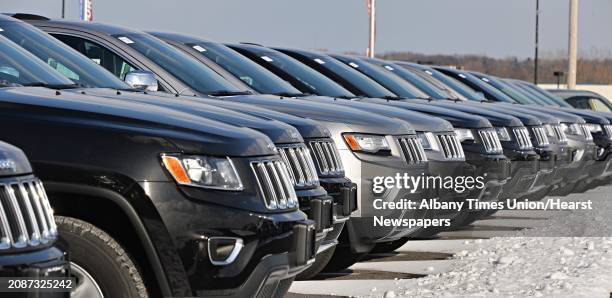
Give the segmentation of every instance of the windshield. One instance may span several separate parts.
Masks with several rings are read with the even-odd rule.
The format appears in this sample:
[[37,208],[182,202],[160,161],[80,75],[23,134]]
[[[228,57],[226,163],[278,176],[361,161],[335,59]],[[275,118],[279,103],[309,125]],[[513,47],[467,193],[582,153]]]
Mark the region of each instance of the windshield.
[[505,80],[499,80],[503,83],[509,86],[518,92],[519,92],[525,96],[528,97],[538,104],[543,105],[549,106],[551,105],[556,106],[560,106],[540,94],[539,94],[533,91],[518,84],[514,84],[513,82]]
[[423,94],[429,97],[436,99],[446,99],[450,97],[449,94],[442,90],[437,86],[417,75],[405,69],[400,66],[390,63],[386,63],[380,64],[376,62],[372,62],[377,64],[385,70],[395,74],[417,88]]
[[34,27],[25,23],[19,22],[1,22],[0,25],[1,30],[0,34],[14,42],[43,61],[63,75],[78,84],[85,87],[94,87],[120,89],[126,89],[131,88],[109,72],[91,60],[54,38]]
[[421,68],[416,70],[416,71],[424,73],[426,77],[430,76],[443,83],[455,92],[460,94],[469,100],[474,101],[480,101],[485,100],[477,92],[468,86],[456,79],[452,77],[442,73],[437,70],[430,68]]
[[479,75],[475,75],[485,82],[504,93],[506,95],[518,102],[522,104],[533,104],[546,105],[546,104],[536,100],[534,100],[522,93],[515,90],[506,84],[500,81],[490,77],[484,77]]
[[169,73],[197,92],[204,94],[211,94],[225,92],[229,94],[236,93],[247,92],[233,85],[211,69],[186,54],[164,42],[148,34],[124,34],[113,36],[148,58]]
[[501,91],[471,74],[461,72],[456,75],[466,80],[475,85],[486,94],[488,94],[493,97],[495,101],[502,102],[515,103],[516,101],[512,98],[505,94]]
[[327,55],[318,55],[313,60],[324,68],[345,80],[359,89],[365,96],[382,98],[391,97],[397,97],[397,95],[395,94],[360,72],[355,70],[343,63]]
[[454,99],[458,99],[463,101],[467,101],[469,99],[464,96],[446,84],[435,78],[433,76],[426,73],[424,71],[402,68],[402,69],[419,77],[437,88],[440,92],[444,92],[447,98]]
[[196,43],[187,44],[202,55],[211,60],[227,71],[247,84],[259,93],[268,94],[278,94],[282,93],[299,95],[301,92],[285,81],[275,75],[263,67],[242,55],[222,44],[210,42],[200,42]]
[[39,86],[48,85],[49,87],[56,86],[71,86],[75,84],[51,68],[39,59],[4,37],[0,35],[0,87],[17,86]]
[[324,96],[339,97],[345,97],[350,98],[356,96],[335,82],[311,68],[296,60],[282,53],[273,51],[264,51],[266,52],[254,53],[263,62],[268,63],[286,73],[294,79],[300,82],[304,88],[301,92]]
[[520,84],[529,88],[542,95],[552,101],[556,104],[562,107],[574,108],[572,106],[556,95],[548,91],[530,83],[525,82],[521,82]]

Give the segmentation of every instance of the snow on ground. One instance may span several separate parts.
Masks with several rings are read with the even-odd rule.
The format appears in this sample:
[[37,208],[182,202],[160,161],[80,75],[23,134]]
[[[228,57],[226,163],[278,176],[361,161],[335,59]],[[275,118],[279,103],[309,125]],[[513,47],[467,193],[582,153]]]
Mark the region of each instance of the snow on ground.
[[[396,252],[442,252],[455,254],[447,260],[427,261],[390,261],[357,263],[351,269],[357,271],[362,270],[371,270],[383,272],[399,272],[428,275],[421,278],[404,279],[396,278],[385,280],[326,280],[295,282],[289,292],[307,294],[376,297],[512,297],[532,296],[537,297],[609,297],[612,290],[612,211],[612,186],[606,186],[581,194],[573,194],[562,199],[569,201],[592,200],[594,209],[557,212],[533,211],[503,211],[496,214],[497,218],[478,221],[474,226],[483,227],[495,237],[488,239],[466,239],[410,241]],[[530,228],[516,231],[508,230],[512,226]],[[445,234],[463,235],[467,231],[458,231]],[[497,232],[493,229],[500,226],[504,227]]]

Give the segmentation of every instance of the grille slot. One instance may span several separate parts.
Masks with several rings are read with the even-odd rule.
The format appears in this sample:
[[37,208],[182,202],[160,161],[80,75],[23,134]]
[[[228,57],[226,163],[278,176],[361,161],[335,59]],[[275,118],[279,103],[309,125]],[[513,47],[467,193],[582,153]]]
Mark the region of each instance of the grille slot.
[[310,153],[310,150],[303,145],[280,146],[277,147],[280,154],[288,169],[289,176],[294,186],[299,187],[306,187],[319,185],[319,180],[315,166]]
[[427,158],[421,142],[418,137],[403,137],[398,139],[401,149],[403,153],[408,164],[419,164],[427,162]]
[[334,142],[330,140],[325,140],[321,141],[312,141],[308,143],[311,152],[313,157],[316,162],[317,168],[321,176],[337,176],[344,175],[344,168],[336,146]]
[[587,124],[580,124],[578,125],[582,132],[582,133],[586,140],[593,140],[593,137],[589,128]]
[[518,144],[520,149],[523,150],[528,150],[533,148],[533,145],[531,141],[529,132],[527,128],[525,127],[521,127],[519,128],[514,128],[513,131]]
[[481,130],[479,131],[479,135],[481,139],[484,146],[486,152],[489,153],[501,153],[502,151],[502,146],[499,140],[497,133],[494,129],[489,129],[491,130]]
[[255,176],[260,193],[262,195],[266,208],[271,210],[282,209],[289,209],[297,207],[298,205],[297,197],[286,167],[285,163],[280,160],[267,160],[263,161],[251,162],[250,166]]
[[552,125],[552,127],[557,138],[560,142],[565,143],[568,141],[567,137],[564,131],[561,127],[560,125]]
[[43,244],[53,240],[57,237],[57,227],[55,223],[52,210],[42,184],[38,179],[29,179],[8,183],[0,183],[0,249],[21,248]]
[[454,134],[451,135],[437,135],[438,142],[440,143],[443,155],[447,159],[458,160],[465,160],[465,155],[461,144],[457,138]]
[[612,139],[612,125],[602,125],[603,129],[604,132],[606,136],[610,139]]
[[545,128],[541,126],[535,126],[537,127],[532,127],[532,131],[535,138],[536,144],[539,146],[546,146],[550,145],[550,144]]

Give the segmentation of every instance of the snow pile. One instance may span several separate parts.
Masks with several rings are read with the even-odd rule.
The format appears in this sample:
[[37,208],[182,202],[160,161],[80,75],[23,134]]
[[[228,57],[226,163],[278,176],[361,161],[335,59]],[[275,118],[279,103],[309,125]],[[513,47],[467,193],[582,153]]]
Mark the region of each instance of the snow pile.
[[609,194],[612,187],[606,187],[588,193],[568,196],[566,200],[579,201],[589,199],[593,200],[594,210],[579,210],[558,213],[557,217],[549,218],[545,226],[523,231],[515,232],[515,237],[499,237],[486,240],[465,240],[465,248],[454,254],[452,268],[445,273],[430,275],[416,280],[400,280],[397,289],[388,292],[386,296],[399,297],[432,296],[461,297],[467,296],[490,297],[528,296],[541,297],[609,297],[612,290],[612,279],[609,274],[612,270],[612,237],[545,237],[550,236],[612,236],[612,202]]

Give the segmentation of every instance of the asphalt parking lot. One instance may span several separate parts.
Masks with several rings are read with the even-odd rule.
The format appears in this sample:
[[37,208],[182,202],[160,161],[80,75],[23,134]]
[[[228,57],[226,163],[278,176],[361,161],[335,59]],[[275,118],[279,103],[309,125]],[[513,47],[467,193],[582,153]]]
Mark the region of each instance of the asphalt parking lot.
[[[510,251],[510,257],[497,255],[488,263],[498,264],[488,275],[501,275],[515,264],[519,271],[522,263],[541,262],[541,267],[546,267],[552,274],[534,271],[534,291],[526,290],[525,295],[542,296],[554,295],[558,285],[563,296],[571,296],[572,291],[577,289],[588,272],[573,272],[568,260],[575,255],[585,259],[581,248],[566,252],[577,245],[571,242],[561,246],[560,258],[556,258],[557,247],[551,241],[567,242],[570,238],[590,246],[584,250],[591,249],[589,239],[605,239],[602,245],[598,242],[592,245],[605,248],[603,254],[610,253],[612,249],[608,250],[609,238],[565,237],[502,237],[534,231],[550,231],[550,225],[559,225],[559,221],[567,220],[571,223],[573,217],[589,219],[581,213],[574,214],[570,211],[501,211],[492,216],[478,221],[462,230],[443,233],[433,239],[422,239],[411,241],[393,253],[385,254],[373,254],[343,272],[321,274],[315,280],[294,282],[287,297],[295,298],[318,297],[390,297],[419,296],[429,293],[433,296],[462,296],[463,292],[445,293],[443,286],[438,291],[406,292],[398,289],[415,288],[431,284],[424,279],[429,276],[433,278],[444,277],[445,273],[450,275],[467,276],[473,275],[472,279],[478,279],[478,275],[471,271],[485,271],[484,267],[476,268],[466,266],[465,273],[458,267],[464,258],[474,254],[479,259],[501,251]],[[592,198],[594,205],[606,209],[598,202],[607,202],[612,191],[612,186],[598,188],[582,194],[573,194],[562,199],[570,201],[579,201]],[[550,242],[555,248],[550,251],[549,261],[546,256],[533,256],[534,261],[530,261],[528,257],[513,255],[512,251],[517,251],[535,241],[540,246],[545,246]],[[490,281],[484,282],[483,294],[487,296],[503,296],[503,278],[494,282]],[[504,259],[519,260],[513,264],[498,266]],[[607,259],[602,255],[597,255],[592,263]],[[478,281],[467,283],[467,291],[471,286],[478,287]],[[606,268],[600,263],[591,266]],[[606,285],[611,286],[606,282],[602,290],[606,292]],[[585,213],[597,218],[597,214]],[[509,289],[510,293],[517,289]],[[465,292],[480,296],[473,292]],[[457,284],[457,288],[463,285]]]

